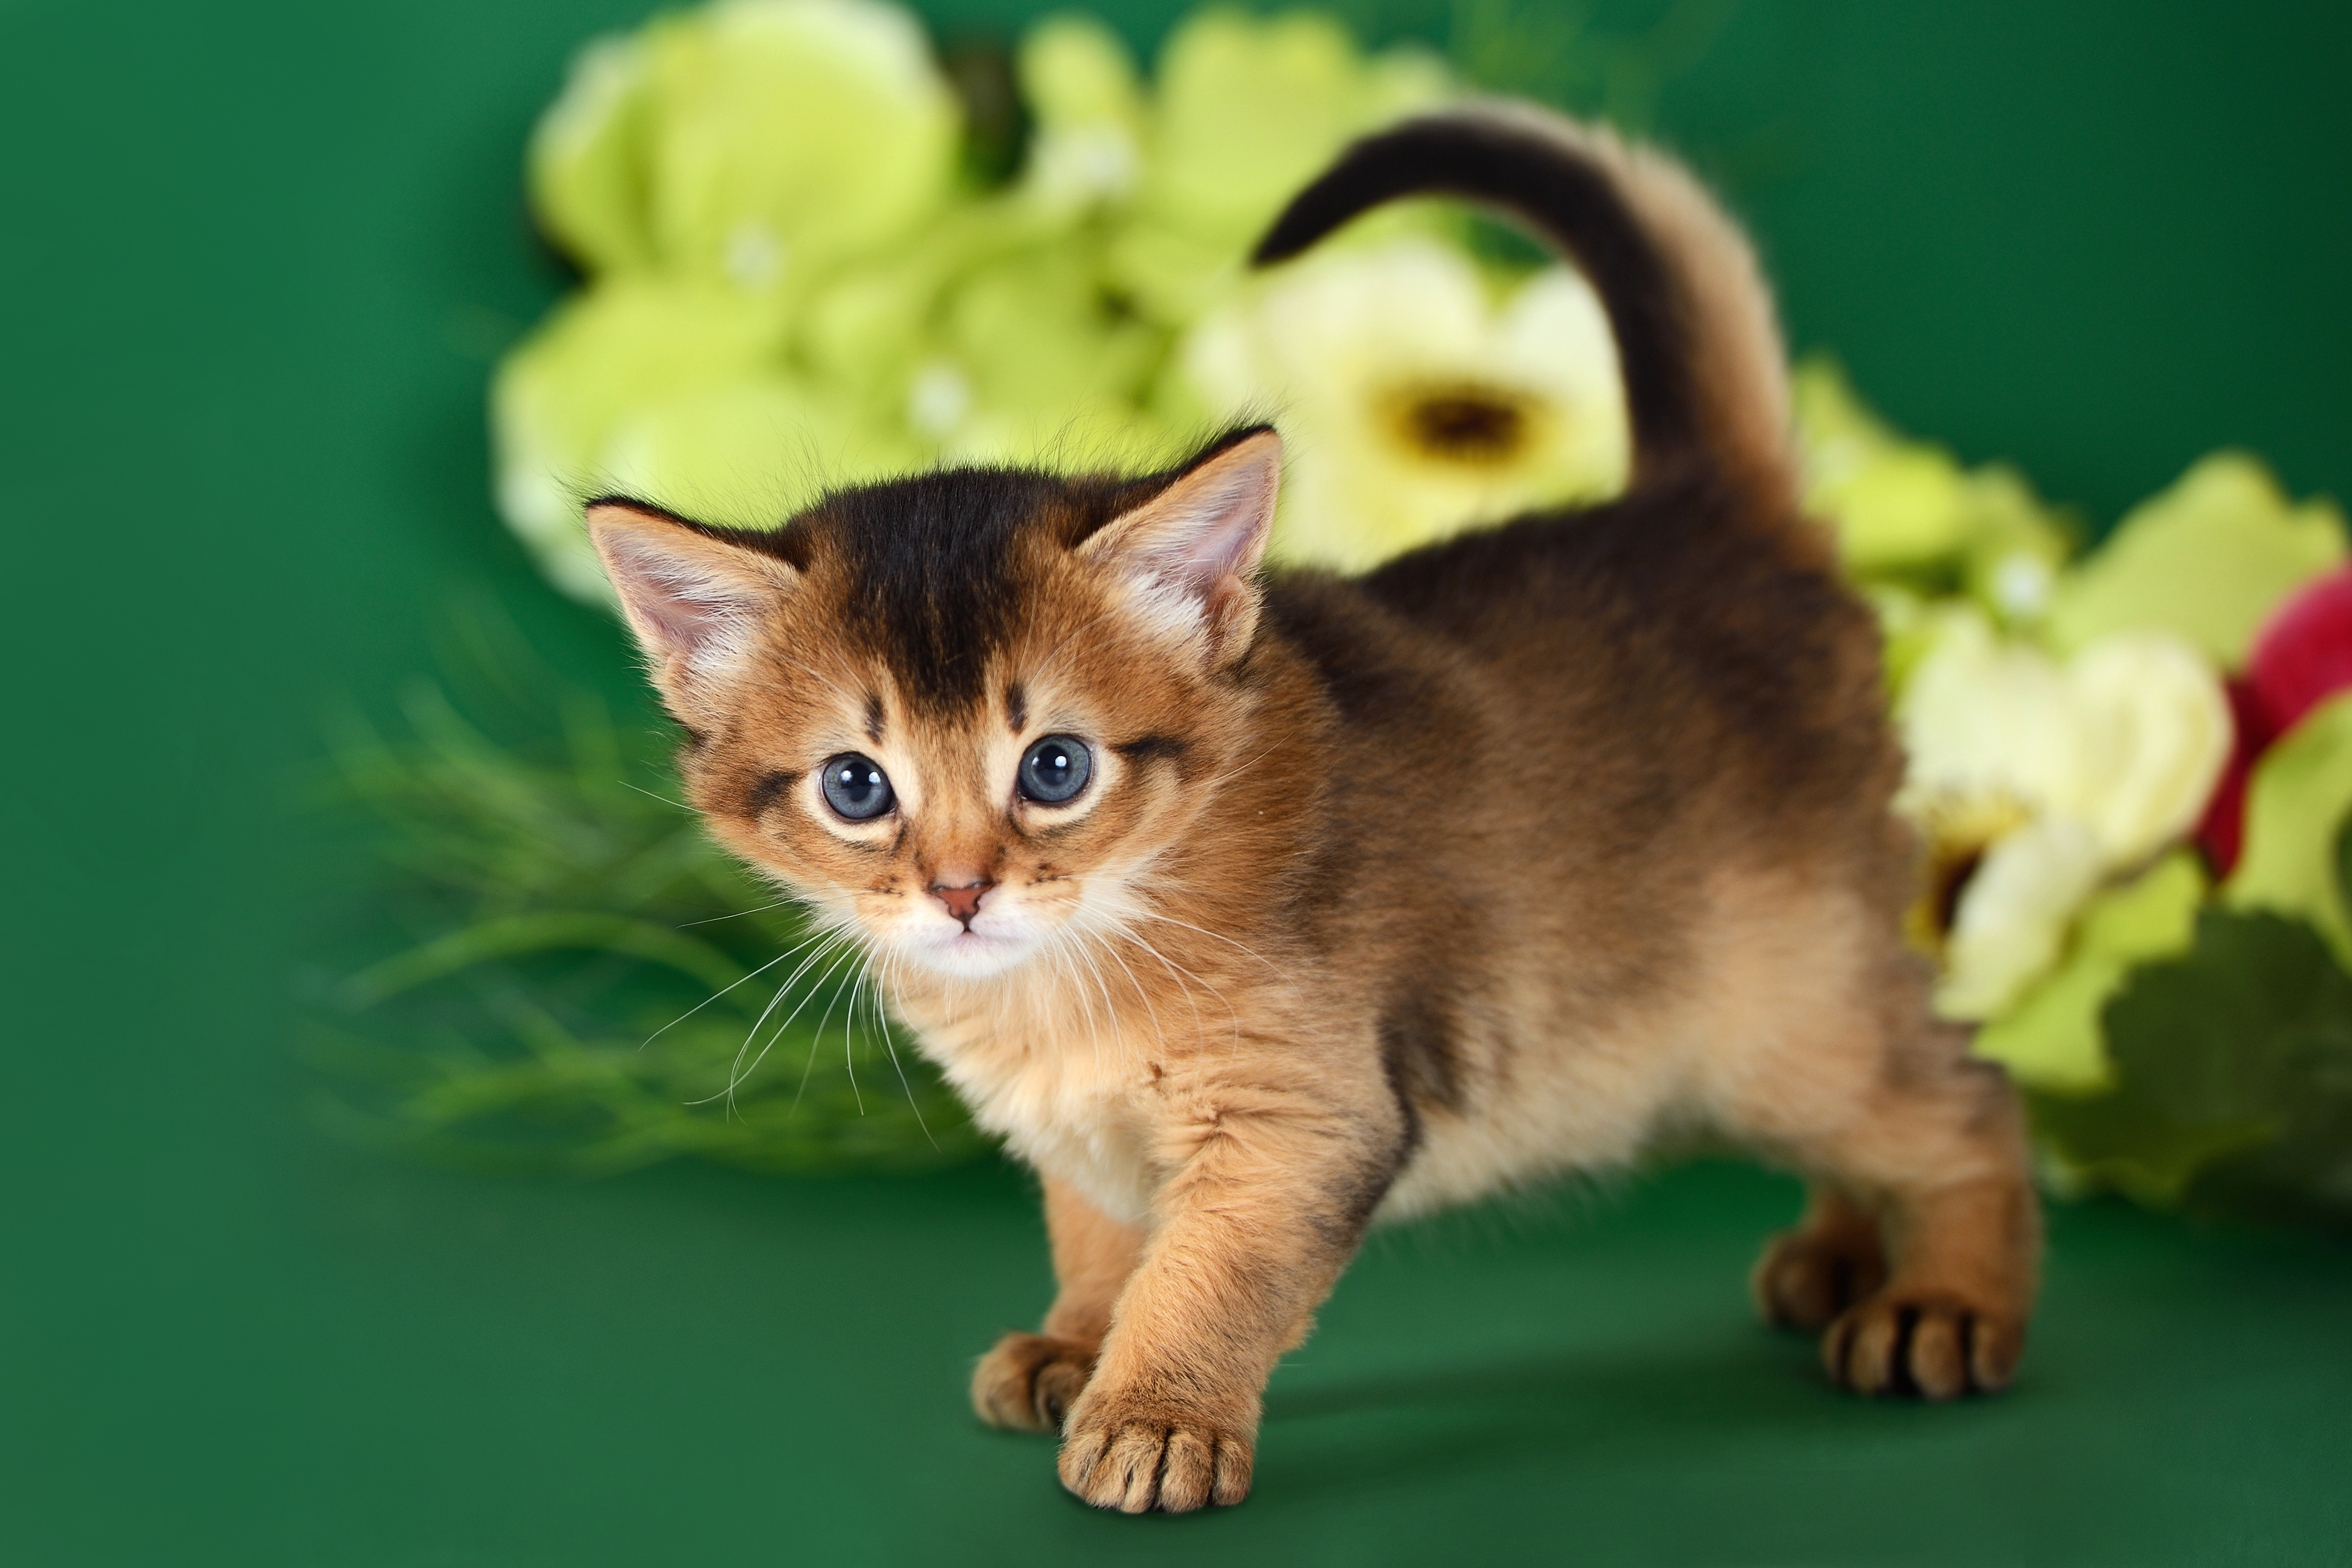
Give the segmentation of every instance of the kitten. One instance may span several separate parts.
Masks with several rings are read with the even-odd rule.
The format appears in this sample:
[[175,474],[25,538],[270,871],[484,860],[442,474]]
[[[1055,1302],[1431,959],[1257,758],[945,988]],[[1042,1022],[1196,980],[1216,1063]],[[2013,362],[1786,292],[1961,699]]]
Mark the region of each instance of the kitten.
[[1831,538],[1798,509],[1772,310],[1746,244],[1690,177],[1659,155],[1530,110],[1485,109],[1423,120],[1360,142],[1284,213],[1255,257],[1275,263],[1390,198],[1449,193],[1513,212],[1576,256],[1606,304],[1618,341],[1636,448],[1629,493],[1590,509],[1538,514],[1415,551],[1360,578],[1258,572],[1276,498],[1281,442],[1266,426],[1231,431],[1175,470],[1138,478],[958,468],[834,493],[774,533],[715,529],[621,497],[589,506],[592,533],[667,706],[686,730],[682,777],[718,839],[861,941],[898,1013],[985,1125],[1040,1172],[1059,1292],[1038,1333],[1009,1333],[978,1364],[972,1399],[990,1424],[1060,1433],[1063,1484],[1097,1507],[1186,1511],[1246,1494],[1262,1388],[1375,1219],[1415,1215],[1564,1169],[1623,1166],[1662,1131],[1703,1128],[1809,1176],[1810,1206],[1752,1276],[1766,1316],[1822,1335],[1829,1374],[1850,1388],[1945,1398],[2009,1382],[2034,1291],[2040,1228],[2016,1098],[1927,1007],[1931,976],[1899,937],[1916,850],[1888,808],[1902,766],[1886,718],[1874,618],[1838,579]]

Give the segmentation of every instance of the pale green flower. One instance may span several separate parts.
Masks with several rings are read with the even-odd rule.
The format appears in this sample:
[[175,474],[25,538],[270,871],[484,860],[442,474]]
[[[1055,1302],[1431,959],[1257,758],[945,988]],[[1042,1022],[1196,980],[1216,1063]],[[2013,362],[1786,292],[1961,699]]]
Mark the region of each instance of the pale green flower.
[[1468,526],[1548,503],[1604,496],[1622,486],[1630,457],[1615,346],[1601,305],[1580,275],[1558,267],[1528,277],[1497,304],[1475,266],[1457,250],[1428,239],[1404,238],[1376,248],[1342,248],[1309,257],[1203,321],[1181,348],[1181,370],[1209,414],[1221,419],[1275,416],[1288,444],[1284,495],[1272,549],[1283,559],[1356,570]]
[[918,23],[904,10],[871,0],[725,0],[702,9],[659,18],[630,38],[597,43],[578,59],[564,93],[541,120],[530,159],[536,203],[548,229],[591,268],[656,267],[760,292],[788,291],[851,258],[902,237],[942,205],[953,191],[961,114]]
[[602,450],[597,466],[616,489],[710,523],[744,528],[774,528],[831,487],[896,476],[919,465],[929,454],[896,429],[868,422],[828,390],[778,371],[730,382],[712,382],[637,407],[615,423]]
[[2352,912],[2347,908],[2343,879],[2347,873],[2336,859],[2339,836],[2352,820],[2352,693],[2345,693],[2315,707],[2261,757],[2248,781],[2243,852],[2222,893],[2232,908],[2266,910],[2307,921],[2315,926],[2347,968],[2352,968]]
[[528,152],[528,176],[534,211],[550,237],[590,272],[653,266],[656,257],[649,219],[649,153],[655,111],[650,48],[635,35],[595,38],[574,57],[563,92],[539,118]]
[[[970,279],[1024,256],[1050,256],[1062,246],[1084,247],[1066,219],[1015,199],[968,203],[950,209],[916,235],[835,277],[804,305],[794,322],[795,357],[825,383],[875,409],[905,410],[919,371],[943,350],[940,340],[956,292]],[[1088,301],[1098,299],[1100,291],[1090,284],[1081,291]],[[1016,340],[1007,347],[1017,355],[1022,347]],[[942,430],[925,426],[935,440]]]
[[2097,552],[2061,582],[2048,622],[2048,637],[2062,650],[2075,649],[2117,629],[2157,627],[2175,632],[2226,669],[2242,665],[2254,635],[2274,607],[2294,588],[2343,562],[2347,551],[2344,518],[2326,499],[2291,505],[2259,461],[2225,452],[2200,460],[2179,482],[2130,512]]
[[1151,141],[1148,202],[1153,212],[1186,231],[1242,245],[1255,238],[1260,227],[1353,136],[1440,101],[1451,90],[1447,74],[1437,57],[1413,48],[1395,48],[1367,58],[1337,19],[1314,12],[1296,12],[1263,18],[1219,7],[1196,13],[1171,33],[1162,54]]
[[1020,88],[1034,121],[1024,185],[1027,197],[1054,211],[1074,211],[1121,201],[1133,193],[1142,175],[1148,110],[1144,87],[1123,43],[1103,25],[1087,16],[1066,16],[1047,18],[1024,34],[1016,60]]
[[1808,507],[1837,528],[1843,561],[1862,580],[1894,578],[1964,591],[2007,625],[2031,626],[2049,611],[2059,572],[2074,543],[2068,531],[2016,472],[1996,464],[1969,471],[1940,447],[1906,438],[1863,405],[1836,366],[1819,359],[1798,366],[1792,374],[1792,409],[1800,441]]
[[1946,1018],[1980,1019],[2001,1016],[2057,958],[2075,914],[2104,881],[2143,865],[2194,826],[2227,759],[2231,733],[2228,706],[2214,674],[2188,644],[2163,632],[2116,632],[2061,664],[2032,645],[2000,636],[1976,611],[1945,612],[1934,644],[1918,659],[1896,707],[1910,764],[1898,804],[1922,829],[1931,850],[1927,934],[1941,936],[1944,976],[1937,1005]]
[[1111,309],[1104,298],[1093,256],[1083,246],[1067,243],[1015,253],[961,279],[946,300],[936,338],[937,354],[921,367],[910,390],[909,417],[953,459],[1044,462],[1055,467],[1109,467],[1171,456],[1169,440],[1141,409],[1142,395],[1168,347],[1164,332]]
[[1055,466],[1155,462],[1173,455],[1164,426],[1144,412],[1143,402],[1168,352],[1170,334],[1118,307],[1102,283],[1100,235],[1018,193],[961,210],[916,244],[831,286],[810,306],[799,336],[805,360],[827,385],[908,431],[927,451],[952,459],[1038,461]]
[[617,428],[634,414],[706,387],[764,375],[779,366],[784,336],[782,314],[772,305],[722,285],[617,273],[564,300],[499,366],[492,389],[495,482],[500,514],[533,550],[550,579],[573,596],[603,601],[610,592],[585,538],[578,507],[583,495],[607,486],[609,449]]
[[651,228],[663,263],[757,290],[778,287],[795,276],[812,276],[900,238],[947,202],[954,183],[961,131],[961,113],[918,22],[906,10],[868,0],[723,0],[703,11],[656,22],[647,30],[659,110],[648,162]]
[[[1143,172],[1132,216],[1114,240],[1110,261],[1118,286],[1150,313],[1173,326],[1191,321],[1235,284],[1242,256],[1285,204],[1356,136],[1444,100],[1454,89],[1440,60],[1420,48],[1402,45],[1367,58],[1336,19],[1308,11],[1260,18],[1219,7],[1195,13],[1178,26],[1162,48],[1158,89],[1145,131]],[[1391,213],[1370,222],[1393,229],[1427,219]]]

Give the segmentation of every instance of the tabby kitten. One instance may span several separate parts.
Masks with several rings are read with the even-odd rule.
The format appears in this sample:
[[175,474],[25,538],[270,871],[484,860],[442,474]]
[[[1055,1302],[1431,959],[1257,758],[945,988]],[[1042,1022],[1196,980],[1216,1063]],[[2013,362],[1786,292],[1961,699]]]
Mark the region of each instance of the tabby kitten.
[[617,497],[587,508],[593,538],[667,706],[686,730],[685,784],[719,840],[861,942],[896,1010],[986,1126],[1040,1172],[1059,1292],[1038,1333],[1009,1333],[980,1361],[971,1394],[988,1423],[1061,1434],[1060,1479],[1088,1503],[1134,1511],[1239,1502],[1248,1490],[1262,1387],[1375,1220],[1415,1215],[1564,1169],[1622,1166],[1665,1129],[1725,1135],[1811,1178],[1804,1218],[1766,1249],[1752,1286],[1768,1318],[1822,1334],[1829,1373],[1850,1388],[1946,1398],[2009,1382],[2035,1289],[2039,1219],[2012,1091],[1928,1012],[1929,973],[1899,938],[1916,851],[1888,809],[1902,765],[1885,715],[1874,619],[1838,580],[1830,538],[1798,509],[1773,312],[1744,241],[1693,181],[1662,156],[1536,111],[1495,108],[1428,118],[1360,142],[1284,213],[1255,257],[1273,264],[1390,198],[1449,193],[1513,212],[1576,256],[1608,307],[1636,442],[1630,492],[1605,506],[1535,515],[1418,550],[1361,577],[1261,573],[1282,453],[1272,428],[1235,429],[1174,470],[1137,478],[957,468],[837,492],[772,533],[717,529]]

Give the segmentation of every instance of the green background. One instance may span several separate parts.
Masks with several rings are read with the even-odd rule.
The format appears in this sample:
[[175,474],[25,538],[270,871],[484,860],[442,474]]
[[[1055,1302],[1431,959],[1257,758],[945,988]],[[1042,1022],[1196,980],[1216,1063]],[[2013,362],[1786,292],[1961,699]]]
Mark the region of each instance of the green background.
[[[520,140],[578,39],[642,14],[635,0],[76,6],[0,0],[0,451],[5,452],[10,710],[0,1256],[0,1559],[11,1563],[465,1564],[1134,1561],[1989,1563],[2344,1563],[2352,1551],[2352,1248],[2312,1234],[2195,1230],[2102,1202],[2056,1213],[2047,1303],[2015,1393],[1949,1409],[1863,1404],[1830,1393],[1803,1345],[1750,1325],[1740,1282],[1755,1242],[1795,1201],[1780,1179],[1720,1166],[1496,1208],[1377,1239],[1271,1391],[1256,1494],[1242,1511],[1174,1521],[1094,1517],[1058,1495],[1045,1444],[978,1431],[961,1388],[971,1355],[1043,1306],[1048,1281],[1026,1178],[998,1166],[917,1180],[778,1181],[683,1166],[598,1185],[446,1176],[344,1148],[315,1129],[288,1044],[321,897],[350,875],[289,805],[330,698],[383,695],[431,662],[429,626],[449,593],[489,586],[562,665],[619,692],[630,679],[606,627],[542,591],[488,511],[480,392],[489,361],[562,286],[528,235],[516,193]],[[1658,124],[1726,184],[1759,233],[1800,346],[1833,345],[1893,416],[1975,458],[2009,457],[2099,523],[2221,443],[2263,451],[2294,490],[2351,494],[2352,13],[2339,5],[1751,4],[1734,8],[1655,98]],[[1705,8],[1622,5],[1597,14],[1612,37],[1709,21]],[[1436,8],[1390,7],[1378,29],[1443,33]],[[1006,27],[1020,6],[957,6],[963,31]],[[1147,45],[1176,7],[1118,8]]]

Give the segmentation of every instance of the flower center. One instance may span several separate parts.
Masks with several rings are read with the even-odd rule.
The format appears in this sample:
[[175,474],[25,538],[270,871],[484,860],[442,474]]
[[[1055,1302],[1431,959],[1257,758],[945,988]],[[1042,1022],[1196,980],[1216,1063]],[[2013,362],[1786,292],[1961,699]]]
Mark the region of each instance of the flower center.
[[1940,959],[1955,921],[1962,895],[1993,843],[2026,822],[2030,814],[2022,803],[2002,793],[1970,797],[1945,797],[1927,801],[1912,814],[1927,844],[1920,894],[1906,917],[1906,936],[1916,949]]
[[1416,455],[1439,462],[1478,467],[1506,466],[1521,457],[1530,444],[1535,421],[1533,401],[1523,393],[1489,383],[1464,382],[1417,385],[1392,392],[1385,398],[1387,420],[1397,438]]

